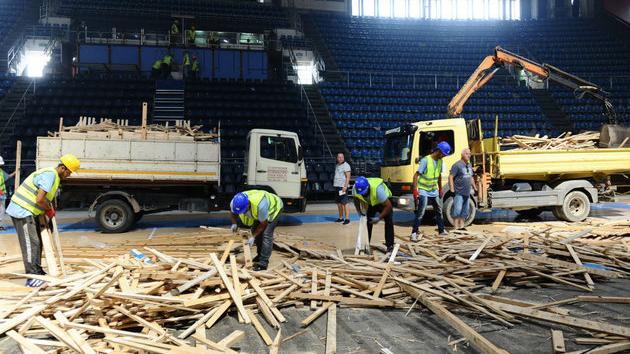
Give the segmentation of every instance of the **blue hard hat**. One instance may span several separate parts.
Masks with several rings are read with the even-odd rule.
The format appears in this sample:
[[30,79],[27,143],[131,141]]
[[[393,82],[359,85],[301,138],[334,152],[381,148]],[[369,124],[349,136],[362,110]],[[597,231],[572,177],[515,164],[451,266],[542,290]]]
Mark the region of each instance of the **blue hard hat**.
[[354,185],[354,189],[358,194],[363,195],[367,192],[369,185],[367,178],[360,176],[361,177],[357,177],[357,178]]
[[446,141],[442,141],[437,144],[437,148],[445,155],[450,155],[451,153],[451,146]]
[[236,194],[233,198],[231,202],[231,211],[235,214],[242,214],[246,211],[249,206],[249,200],[247,195],[241,192]]

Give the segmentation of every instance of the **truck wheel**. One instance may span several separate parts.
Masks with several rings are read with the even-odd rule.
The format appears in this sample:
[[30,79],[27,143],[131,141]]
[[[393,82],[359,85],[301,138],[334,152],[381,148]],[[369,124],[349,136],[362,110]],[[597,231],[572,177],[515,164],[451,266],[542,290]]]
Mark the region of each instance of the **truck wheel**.
[[587,218],[590,212],[591,207],[591,203],[586,194],[580,191],[573,191],[566,195],[560,210],[560,215],[564,221],[575,222],[581,221]]
[[515,211],[518,215],[523,217],[530,218],[535,218],[539,216],[543,211],[543,209],[541,208],[531,208],[533,209],[515,210]]
[[[452,214],[453,203],[454,199],[453,197],[449,197],[444,201],[443,206],[443,217],[446,224],[450,226],[454,226],[454,220]],[[465,221],[464,226],[469,226],[474,221],[476,214],[476,206],[472,198],[468,198],[468,215]]]
[[96,221],[101,230],[105,233],[122,233],[128,231],[135,222],[135,216],[132,209],[128,203],[122,200],[116,199],[109,199],[98,206],[96,212]]

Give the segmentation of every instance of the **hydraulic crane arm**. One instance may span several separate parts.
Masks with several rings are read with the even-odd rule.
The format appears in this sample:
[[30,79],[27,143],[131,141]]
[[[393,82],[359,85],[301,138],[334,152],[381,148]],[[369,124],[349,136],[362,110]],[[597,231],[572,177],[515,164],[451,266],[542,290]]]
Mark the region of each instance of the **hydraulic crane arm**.
[[617,124],[616,114],[611,102],[607,98],[608,94],[595,84],[565,72],[553,66],[546,64],[540,64],[511,52],[503,49],[497,45],[494,55],[485,57],[479,66],[449,103],[447,114],[449,118],[459,117],[463,110],[465,104],[472,94],[478,90],[489,81],[500,68],[508,69],[512,68],[515,72],[523,70],[529,75],[537,78],[542,81],[551,80],[560,84],[573,90],[577,98],[581,98],[586,94],[602,102],[609,124]]

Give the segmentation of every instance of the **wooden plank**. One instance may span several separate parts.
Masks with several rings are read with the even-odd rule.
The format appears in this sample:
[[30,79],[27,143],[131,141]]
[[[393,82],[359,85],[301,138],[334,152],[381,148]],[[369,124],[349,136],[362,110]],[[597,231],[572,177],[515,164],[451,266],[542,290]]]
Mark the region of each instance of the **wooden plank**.
[[[52,238],[49,232],[44,223],[43,224],[40,231],[43,252],[45,256],[48,274],[53,277],[58,277],[60,274],[59,269],[57,263],[57,259],[53,247],[53,243]],[[43,218],[43,216],[40,217]]]
[[[239,278],[238,274],[238,269],[235,256],[234,255],[230,255],[230,269],[232,277],[234,287],[238,296],[242,298],[242,289]],[[244,323],[244,320],[239,311],[238,315],[238,319],[239,323]]]
[[260,282],[257,279],[253,278],[250,280],[250,284],[255,291],[263,302],[267,305],[275,317],[281,322],[286,322],[286,319],[277,308],[273,302],[266,294],[260,286]]
[[588,228],[577,232],[571,236],[568,237],[561,241],[560,243],[565,244],[567,244],[573,241],[590,233],[593,230],[590,228]]
[[477,258],[484,248],[485,248],[492,238],[492,234],[490,237],[489,235],[486,239],[477,249],[471,256],[469,259],[469,261],[473,261]]
[[241,298],[233,287],[228,277],[223,268],[223,264],[220,262],[215,253],[211,253],[210,256],[213,263],[217,270],[219,275],[228,291],[232,297],[232,299],[243,319],[247,323],[251,322],[245,309],[242,302]]
[[325,302],[323,306],[319,308],[314,312],[312,313],[300,323],[302,327],[306,327],[309,325],[324,313],[327,312],[328,308],[334,304],[333,302]]
[[0,320],[5,318],[7,317],[16,310],[20,308],[22,305],[31,300],[34,296],[38,294],[41,289],[42,288],[37,288],[32,291],[26,296],[21,298],[18,302],[9,308],[0,313]]
[[609,354],[616,353],[628,350],[630,350],[630,341],[622,341],[624,342],[613,343],[605,345],[592,349],[587,353],[591,354]]
[[491,293],[496,293],[501,283],[507,272],[507,270],[503,269],[501,270],[500,270],[495,280],[492,285],[491,289]]
[[280,346],[282,342],[281,337],[281,329],[279,329],[274,339],[272,344],[269,349],[269,354],[279,354],[280,352]]
[[227,336],[218,342],[217,341],[218,344],[228,348],[232,346],[242,340],[245,336],[245,332],[241,330],[235,330]]
[[55,216],[53,216],[50,221],[50,223],[52,226],[52,237],[53,241],[57,254],[60,268],[62,277],[63,275],[64,277],[66,273],[64,256],[63,255],[63,249],[62,249],[58,227]]
[[552,338],[552,349],[554,353],[564,353],[566,352],[564,336],[563,337],[563,332],[559,330],[553,330],[552,328],[551,332]]
[[203,316],[196,321],[187,329],[178,336],[179,339],[185,339],[193,333],[198,328],[205,324],[214,314],[217,310],[217,308],[214,308],[210,310]]
[[531,254],[522,254],[518,256],[521,258],[539,263],[565,268],[573,270],[584,270],[591,274],[597,275],[608,278],[618,278],[620,275],[616,272],[588,267],[578,265],[574,263],[537,255]]
[[[571,255],[575,263],[580,266],[584,266],[583,265],[577,253],[574,249],[570,244],[565,244],[565,246]],[[589,287],[594,288],[594,283],[592,279],[588,273],[584,273],[584,277],[586,282]]]
[[42,312],[42,311],[49,306],[42,304],[40,305],[36,305],[14,317],[7,320],[0,324],[0,334],[3,334],[12,329],[18,325],[26,321]]
[[489,300],[485,300],[493,303],[493,305],[507,312],[527,317],[564,325],[605,333],[626,337],[630,337],[630,327],[627,327],[583,319],[565,315],[557,314],[549,312],[497,302]]
[[13,330],[7,331],[6,335],[12,339],[20,345],[24,353],[42,354],[46,354],[46,352],[31,341]]
[[325,353],[328,354],[333,354],[337,353],[336,342],[336,319],[337,309],[336,304],[333,303],[328,309],[327,327],[327,331]]
[[251,255],[251,249],[248,243],[244,241],[242,243],[244,254],[245,263],[245,267],[250,268],[252,268],[253,264],[252,256]]
[[227,300],[221,304],[214,313],[212,317],[210,317],[206,323],[206,328],[211,328],[223,315],[228,309],[231,305],[232,301],[228,300]]
[[[318,274],[318,273],[316,269],[312,269],[311,274],[311,294],[317,294]],[[315,310],[317,307],[317,301],[315,300],[311,300],[310,305],[311,310]]]
[[258,319],[250,310],[246,310],[247,312],[246,316],[247,315],[250,319],[251,317],[251,322],[254,326],[256,330],[259,334],[267,346],[270,346],[273,342],[271,338],[263,326]]
[[227,259],[230,254],[232,247],[235,241],[233,240],[229,240],[227,245],[226,246],[221,258],[220,259],[221,263],[225,264],[225,263]]
[[20,185],[21,181],[21,160],[22,144],[21,140],[17,140],[16,145],[16,158],[15,167],[14,186],[14,190],[17,190]]
[[449,311],[443,306],[434,300],[430,300],[426,293],[401,283],[400,286],[406,292],[414,298],[416,298],[424,305],[436,315],[455,329],[471,343],[476,348],[483,353],[502,354],[509,354],[506,350],[498,347],[477,332],[475,330]]
[[51,322],[51,321],[40,316],[36,316],[36,321],[42,326],[51,334],[59,340],[67,345],[72,349],[80,353],[83,352],[80,347],[68,334],[65,330]]
[[393,306],[393,302],[389,300],[383,299],[375,299],[355,298],[339,296],[326,296],[322,294],[298,293],[293,293],[288,296],[295,299],[317,300],[333,302],[350,305],[359,306],[389,307]]
[[179,294],[183,293],[192,287],[195,286],[205,280],[215,276],[217,272],[216,268],[213,268],[200,275],[193,279],[183,284],[175,289],[171,290],[171,294],[174,296],[178,296]]
[[385,269],[384,268],[383,273],[375,290],[372,296],[373,298],[378,299],[390,273],[392,265],[390,262]]

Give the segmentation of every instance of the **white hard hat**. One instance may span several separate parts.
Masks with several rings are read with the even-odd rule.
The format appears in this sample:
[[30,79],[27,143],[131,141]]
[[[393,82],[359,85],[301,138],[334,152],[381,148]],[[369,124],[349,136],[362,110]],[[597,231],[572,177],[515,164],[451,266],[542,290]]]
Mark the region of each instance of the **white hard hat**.
[[3,166],[5,164],[3,159],[0,155],[0,166]]

